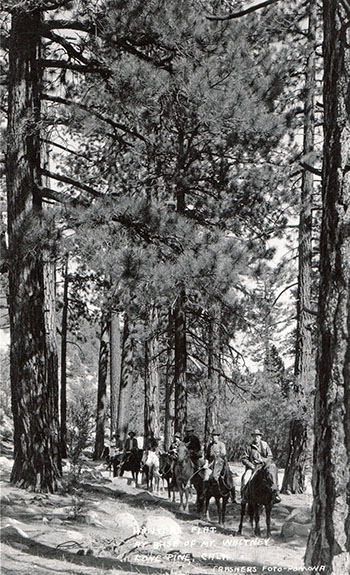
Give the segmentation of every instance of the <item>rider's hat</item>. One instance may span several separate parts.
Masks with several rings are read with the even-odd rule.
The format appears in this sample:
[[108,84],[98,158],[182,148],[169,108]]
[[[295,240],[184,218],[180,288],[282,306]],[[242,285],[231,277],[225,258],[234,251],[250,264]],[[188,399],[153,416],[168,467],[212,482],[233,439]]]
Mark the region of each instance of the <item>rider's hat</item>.
[[128,433],[129,436],[132,435],[135,437],[136,434],[134,433],[136,432],[130,431]]
[[258,435],[263,436],[263,434],[259,429],[255,429],[252,433],[252,435]]
[[181,438],[181,436],[180,432],[175,432],[174,437],[175,438]]
[[219,436],[221,435],[219,431],[215,429],[214,428],[211,432],[211,435],[214,436],[214,435]]
[[193,432],[194,430],[194,428],[190,426],[186,428],[185,433]]

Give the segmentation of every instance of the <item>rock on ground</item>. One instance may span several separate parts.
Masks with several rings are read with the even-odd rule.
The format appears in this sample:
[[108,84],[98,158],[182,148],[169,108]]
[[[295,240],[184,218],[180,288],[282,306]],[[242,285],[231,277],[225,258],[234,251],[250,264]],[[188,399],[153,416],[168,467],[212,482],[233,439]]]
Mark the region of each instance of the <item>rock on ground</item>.
[[181,535],[182,531],[181,527],[176,521],[172,519],[167,516],[158,515],[154,515],[147,518],[145,522],[142,525],[142,530],[146,533],[154,534],[160,536],[170,535],[177,536]]
[[138,522],[134,516],[134,515],[128,512],[118,514],[115,518],[115,525],[118,530],[118,534],[123,536],[123,538],[127,538],[140,532],[140,527]]

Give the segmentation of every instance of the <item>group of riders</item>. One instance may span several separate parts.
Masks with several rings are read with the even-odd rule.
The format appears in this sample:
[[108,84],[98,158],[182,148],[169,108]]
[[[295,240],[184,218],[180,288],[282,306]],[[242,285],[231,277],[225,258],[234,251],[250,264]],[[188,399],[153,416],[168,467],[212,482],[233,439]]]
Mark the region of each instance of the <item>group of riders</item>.
[[[150,463],[159,468],[159,457],[165,454],[170,459],[172,471],[178,458],[179,448],[181,444],[187,447],[195,472],[203,471],[203,481],[218,480],[227,462],[227,452],[225,444],[220,438],[219,430],[212,430],[208,447],[203,450],[199,439],[195,433],[193,427],[188,427],[183,438],[180,433],[175,433],[170,447],[167,451],[162,447],[160,438],[150,437],[146,443],[143,464],[150,465]],[[245,469],[241,479],[241,492],[246,486],[257,470],[265,461],[272,460],[272,451],[267,442],[263,440],[263,434],[259,429],[255,429],[252,434],[252,439],[248,445],[241,459]],[[128,461],[131,457],[138,459],[140,451],[136,435],[133,431],[130,431],[124,443],[118,434],[115,435],[115,445],[110,457],[116,475],[122,475]],[[278,503],[280,498],[277,490],[274,502]]]

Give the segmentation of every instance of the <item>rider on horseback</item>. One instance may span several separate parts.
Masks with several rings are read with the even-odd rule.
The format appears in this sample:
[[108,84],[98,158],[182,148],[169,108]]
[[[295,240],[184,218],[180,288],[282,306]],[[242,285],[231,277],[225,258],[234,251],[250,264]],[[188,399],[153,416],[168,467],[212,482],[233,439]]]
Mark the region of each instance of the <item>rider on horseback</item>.
[[114,446],[111,449],[111,456],[110,460],[113,465],[113,475],[115,478],[118,474],[121,465],[123,454],[124,449],[123,442],[120,437],[120,433],[116,433],[112,436],[115,442]]
[[205,473],[204,480],[207,481],[211,477],[217,481],[223,469],[224,465],[226,461],[226,447],[224,443],[219,440],[220,434],[217,430],[213,430],[211,434],[211,441],[209,445],[206,452],[206,458],[209,462],[209,466],[205,469]]
[[185,432],[184,442],[190,453],[190,457],[194,465],[196,471],[199,467],[199,460],[202,456],[200,440],[194,433],[194,428],[188,427]]
[[[267,460],[272,460],[273,457],[271,449],[268,444],[268,443],[262,440],[262,433],[259,429],[255,429],[253,433],[253,440],[246,450],[240,461],[245,465],[245,471],[241,479],[241,492],[243,492],[244,487],[252,477],[259,466]],[[281,502],[277,491],[275,497],[275,502]]]
[[178,448],[181,442],[181,434],[177,431],[174,435],[174,439],[170,446],[168,453],[169,456],[171,460],[171,473],[173,473],[175,461],[177,460],[178,454]]
[[125,440],[124,447],[124,451],[122,460],[122,464],[126,463],[130,458],[131,454],[137,454],[138,452],[138,443],[136,438],[136,434],[132,431],[131,430],[128,434],[129,437]]

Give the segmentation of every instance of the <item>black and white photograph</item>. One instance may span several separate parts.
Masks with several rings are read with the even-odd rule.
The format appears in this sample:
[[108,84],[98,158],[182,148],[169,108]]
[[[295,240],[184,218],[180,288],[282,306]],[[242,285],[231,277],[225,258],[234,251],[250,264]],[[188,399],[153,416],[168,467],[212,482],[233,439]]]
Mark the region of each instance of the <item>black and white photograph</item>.
[[0,15],[1,105],[0,194],[0,367],[0,573],[4,575],[189,575],[350,574],[350,0],[3,0]]

